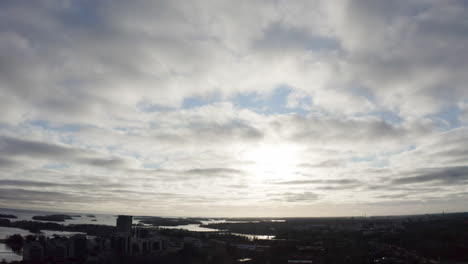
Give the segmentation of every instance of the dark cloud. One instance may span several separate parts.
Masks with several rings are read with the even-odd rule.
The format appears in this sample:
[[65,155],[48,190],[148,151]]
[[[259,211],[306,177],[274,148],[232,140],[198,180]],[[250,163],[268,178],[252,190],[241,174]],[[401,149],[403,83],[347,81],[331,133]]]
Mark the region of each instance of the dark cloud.
[[235,169],[227,168],[195,168],[197,169],[192,169],[184,171],[185,174],[196,175],[198,175],[206,177],[229,177],[243,175],[244,173],[243,171]]
[[390,182],[393,184],[415,184],[432,182],[435,184],[455,185],[464,183],[464,182],[468,181],[468,166],[460,166],[458,167],[435,168],[425,169],[420,169],[417,176],[405,177],[395,179]]
[[207,140],[211,140],[215,139],[220,140],[240,138],[240,139],[250,141],[257,140],[261,139],[265,134],[261,131],[244,122],[239,121],[235,121],[227,124],[206,124],[202,125],[198,124],[192,124],[193,129],[196,135],[200,136]]
[[336,52],[340,48],[337,39],[319,35],[312,35],[304,26],[304,28],[289,26],[279,23],[272,23],[263,33],[263,37],[253,43],[253,47],[260,52],[281,52],[299,50],[311,50],[315,51],[320,50],[328,50]]
[[346,163],[342,160],[338,160],[330,159],[331,160],[326,160],[315,164],[303,163],[299,164],[298,167],[305,168],[325,168],[336,167],[340,167],[344,165]]
[[362,184],[347,184],[345,185],[331,185],[314,187],[314,189],[318,190],[331,191],[336,191],[345,190],[354,189],[362,187]]
[[[340,144],[341,148],[352,148],[358,144],[368,148],[371,144],[374,148],[383,148],[393,144],[400,144],[403,142],[417,141],[419,136],[429,134],[435,130],[432,124],[415,122],[407,127],[399,125],[391,124],[384,120],[373,117],[349,118],[337,118],[310,116],[291,115],[279,117],[272,124],[272,129],[288,138],[291,142],[298,142],[304,144],[318,145],[323,144],[332,144],[336,145]],[[325,163],[321,165],[332,165],[333,161],[329,164]]]
[[443,187],[441,186],[436,187],[426,186],[403,185],[399,184],[394,185],[388,184],[374,185],[376,184],[370,184],[364,187],[369,191],[386,192],[392,193],[396,192],[405,193],[411,193],[416,195],[421,194],[428,193],[432,193],[443,190]]
[[390,194],[380,195],[376,196],[376,198],[385,199],[403,199],[409,196],[411,194],[405,193],[402,193],[398,194]]
[[[4,155],[8,157],[25,157],[35,159],[50,159],[54,161],[60,161],[76,163],[84,165],[89,165],[99,167],[127,167],[130,165],[127,159],[116,157],[111,157],[107,158],[95,157],[104,155],[97,152],[79,148],[66,146],[64,145],[39,141],[35,141],[9,137],[4,136],[0,136],[0,155]],[[7,159],[0,159],[1,162],[3,160],[5,165],[15,165],[15,161]],[[20,163],[16,162],[16,166]]]
[[82,201],[77,196],[70,194],[61,192],[49,191],[44,191],[21,189],[19,188],[13,189],[0,188],[0,200],[7,201],[12,201],[16,202],[23,201],[21,202],[36,201],[40,201],[48,203],[52,202],[77,201]]
[[1,158],[0,156],[0,168],[3,168],[14,167],[18,165],[20,164],[16,161],[6,158]]
[[293,203],[298,202],[313,202],[318,200],[319,196],[319,195],[316,194],[311,192],[306,192],[298,193],[286,192],[277,196],[275,199]]
[[0,185],[4,186],[8,186],[29,187],[61,187],[80,188],[84,188],[94,186],[90,184],[69,184],[52,182],[40,181],[17,180],[0,180]]
[[112,157],[108,159],[104,158],[88,158],[80,159],[81,163],[88,164],[93,166],[110,168],[114,167],[127,167],[128,165],[128,160],[116,157]]
[[12,156],[47,157],[51,157],[55,158],[62,157],[74,157],[80,155],[80,150],[75,149],[55,144],[51,144],[43,142],[27,140],[18,139],[9,137],[2,136],[0,139],[0,152],[7,155]]
[[352,179],[338,179],[334,180],[297,180],[287,181],[273,182],[274,184],[285,185],[298,185],[317,184],[330,184],[347,185],[356,184],[360,183],[360,181]]

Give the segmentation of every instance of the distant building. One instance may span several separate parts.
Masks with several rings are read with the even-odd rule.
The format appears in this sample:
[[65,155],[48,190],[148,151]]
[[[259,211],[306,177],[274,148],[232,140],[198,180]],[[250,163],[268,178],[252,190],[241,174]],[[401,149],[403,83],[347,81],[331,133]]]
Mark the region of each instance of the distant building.
[[41,244],[37,241],[31,241],[33,242],[26,243],[23,248],[23,261],[27,263],[40,263],[44,261],[44,248],[42,244]]
[[193,248],[201,248],[202,244],[201,240],[196,238],[188,237],[184,237],[183,242],[184,240],[184,247],[189,246],[191,246]]
[[117,217],[116,224],[117,228],[119,232],[126,232],[131,233],[132,231],[132,227],[133,217],[128,215],[120,215]]
[[63,263],[67,261],[69,255],[68,254],[68,239],[66,238],[53,238],[47,240],[47,250],[46,254],[49,258],[50,256],[54,262],[59,263]]
[[69,254],[70,258],[81,260],[86,258],[87,252],[87,237],[84,235],[79,234],[73,236],[68,240],[70,240],[69,245]]
[[167,240],[164,239],[160,237],[151,237],[147,238],[133,238],[132,243],[132,254],[134,255],[141,254],[145,254],[161,252],[167,249]]
[[148,228],[136,227],[132,229],[132,233],[133,237],[138,238],[148,238],[150,236]]
[[121,232],[114,234],[114,235],[111,239],[111,248],[115,251],[120,254],[126,255],[131,254],[132,250],[132,238],[130,234],[126,232]]

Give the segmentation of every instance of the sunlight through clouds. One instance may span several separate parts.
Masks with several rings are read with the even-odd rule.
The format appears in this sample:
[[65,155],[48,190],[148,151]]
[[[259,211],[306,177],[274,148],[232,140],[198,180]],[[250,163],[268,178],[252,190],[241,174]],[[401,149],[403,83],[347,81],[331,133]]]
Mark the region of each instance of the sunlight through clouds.
[[[95,209],[105,211],[117,205],[131,213],[153,212],[159,215],[203,215],[213,211],[222,216],[255,215],[253,204],[274,215],[304,216],[360,214],[438,212],[450,205],[451,210],[466,210],[468,187],[468,127],[468,77],[468,27],[460,21],[467,21],[468,5],[461,1],[382,0],[332,1],[226,1],[122,1],[17,1],[0,1],[0,183],[0,207],[24,207],[34,200],[38,208],[73,209],[92,202]],[[21,199],[10,197],[15,192]]]

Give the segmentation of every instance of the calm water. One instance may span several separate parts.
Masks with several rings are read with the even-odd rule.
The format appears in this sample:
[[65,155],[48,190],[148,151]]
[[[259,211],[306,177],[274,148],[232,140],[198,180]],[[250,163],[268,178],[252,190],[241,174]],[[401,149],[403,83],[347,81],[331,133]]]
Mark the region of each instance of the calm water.
[[[189,225],[169,226],[160,226],[160,228],[177,229],[184,229],[189,231],[200,232],[220,232],[224,231],[224,230],[202,227],[198,224],[187,224]],[[231,234],[248,238],[249,240],[260,239],[274,239],[275,237],[276,236],[268,235],[255,235],[249,234],[231,233]],[[209,220],[207,221],[201,221],[202,225],[218,223],[241,223],[250,222],[248,221],[238,221],[216,220]],[[277,221],[286,221],[284,220],[274,220]],[[250,221],[253,222],[260,222],[258,221]]]
[[[30,210],[8,209],[0,208],[0,214],[10,214],[14,215],[18,217],[17,219],[9,219],[12,221],[25,220],[34,221],[38,221],[31,218],[34,216],[42,215],[59,214],[66,214],[72,216],[81,216],[79,217],[74,217],[70,220],[66,220],[65,222],[55,222],[66,225],[71,224],[94,224],[111,225],[115,225],[116,221],[116,215],[98,214],[91,214],[96,217],[89,217],[85,214],[65,212],[56,212],[38,211]],[[42,220],[38,222],[43,222]]]
[[[89,217],[88,214],[60,212],[37,211],[31,210],[9,209],[0,208],[0,214],[11,214],[17,216],[17,219],[10,219],[10,221],[17,221],[21,220],[38,221],[31,218],[34,216],[40,215],[61,214],[66,214],[72,216],[80,216],[64,222],[56,222],[64,225],[75,224],[98,224],[115,226],[116,222],[116,215],[96,214],[91,214],[96,217]],[[159,228],[180,229],[197,232],[218,232],[223,230],[202,227],[198,224],[187,224],[189,225],[169,226],[162,226]],[[22,256],[15,253],[4,244],[0,242],[0,262],[3,258],[7,261],[15,261],[22,260]],[[8,236],[15,234],[19,234],[23,236],[30,235],[30,232],[22,229],[5,227],[0,227],[0,239],[4,239]],[[62,236],[69,236],[75,234],[80,234],[77,232],[66,232],[42,230],[43,234],[50,237],[56,234]],[[251,240],[256,239],[274,239],[274,236],[269,236],[245,234],[239,234],[235,233],[234,235],[244,236]],[[246,222],[246,221],[211,220],[210,220],[206,221],[201,221],[202,224],[223,223],[227,223]],[[135,225],[140,221],[134,220]],[[285,221],[283,220],[275,220],[278,221]]]
[[19,234],[23,236],[29,235],[31,234],[29,231],[17,228],[4,227],[0,227],[0,239],[4,239],[11,235],[15,234]]
[[5,260],[6,262],[17,261],[21,261],[22,259],[22,258],[21,254],[17,254],[15,253],[3,243],[0,243],[0,261],[1,261]]
[[[65,213],[25,210],[8,209],[0,208],[0,214],[11,214],[17,216],[17,219],[10,219],[10,221],[17,221],[22,220],[37,221],[32,219],[33,216],[41,215],[58,214],[80,215],[82,217],[74,217],[74,219],[63,222],[56,222],[64,225],[73,224],[94,224],[115,225],[115,221],[116,217],[112,215],[94,214],[95,218],[86,216],[87,214]],[[4,259],[8,262],[22,260],[22,255],[14,252],[4,244],[0,242],[0,262]],[[17,228],[4,227],[0,227],[0,239],[4,239],[14,234],[19,234],[23,236],[32,235],[29,231]],[[50,237],[54,235],[69,236],[76,234],[81,234],[78,232],[74,232],[42,230],[43,235]],[[91,220],[96,219],[96,222]]]
[[[4,259],[8,262],[13,261],[19,261],[23,259],[21,253],[16,253],[11,250],[6,244],[0,243],[0,262]],[[0,227],[0,239],[4,239],[14,234],[19,234],[24,236],[33,234],[26,230],[15,228],[4,227]],[[55,235],[66,236],[71,236],[75,234],[82,234],[84,233],[74,232],[58,231],[42,230],[43,235],[48,236],[46,237],[51,237]]]

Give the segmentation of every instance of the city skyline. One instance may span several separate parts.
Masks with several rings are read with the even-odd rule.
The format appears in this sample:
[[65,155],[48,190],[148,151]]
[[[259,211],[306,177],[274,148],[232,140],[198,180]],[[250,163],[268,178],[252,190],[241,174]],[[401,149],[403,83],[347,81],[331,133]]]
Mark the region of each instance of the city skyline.
[[468,67],[468,4],[460,0],[324,1],[61,1],[39,0],[34,2],[2,1],[0,5],[0,171],[0,207],[139,215],[235,217],[267,217],[397,215],[468,211],[468,78],[466,74]]

